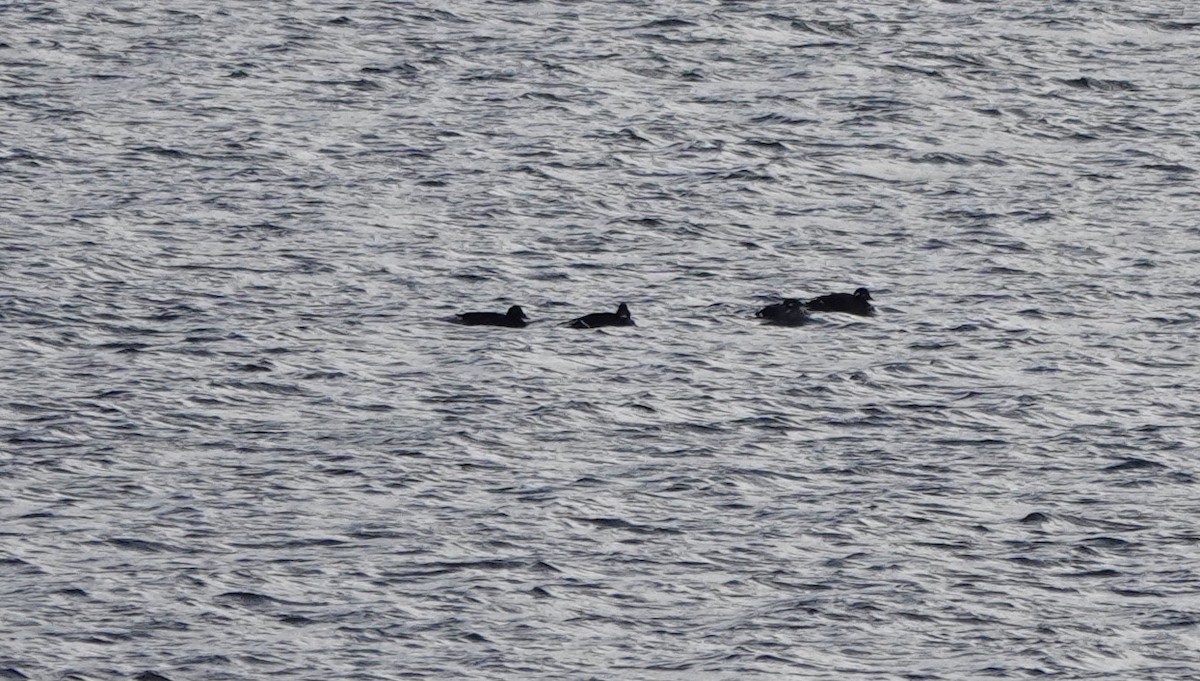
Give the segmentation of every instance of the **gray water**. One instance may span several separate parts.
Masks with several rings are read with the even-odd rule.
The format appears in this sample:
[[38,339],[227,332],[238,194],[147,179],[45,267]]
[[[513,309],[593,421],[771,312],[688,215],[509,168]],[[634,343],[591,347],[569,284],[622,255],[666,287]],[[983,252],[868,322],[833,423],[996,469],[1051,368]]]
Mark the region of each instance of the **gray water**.
[[[2,679],[958,679],[1172,679],[1200,676],[1200,501],[1197,497],[1200,204],[1198,170],[1200,14],[1187,2],[779,2],[205,2],[161,3],[23,2],[0,7],[0,675]],[[870,287],[876,316],[821,314],[799,329],[761,326],[752,314],[768,302]],[[452,314],[514,305],[536,321],[525,329],[456,326]],[[578,332],[560,322],[626,301],[639,326]]]

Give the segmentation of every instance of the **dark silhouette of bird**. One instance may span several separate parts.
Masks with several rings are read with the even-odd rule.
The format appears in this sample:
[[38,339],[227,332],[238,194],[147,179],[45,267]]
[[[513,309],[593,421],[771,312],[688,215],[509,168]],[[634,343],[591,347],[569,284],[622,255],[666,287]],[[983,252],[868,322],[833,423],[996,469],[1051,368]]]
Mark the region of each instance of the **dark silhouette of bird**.
[[567,323],[569,327],[577,329],[587,329],[614,326],[636,326],[631,318],[629,308],[624,302],[618,306],[616,313],[593,313],[574,319]]
[[790,298],[778,303],[766,306],[757,312],[755,316],[770,323],[780,325],[799,325],[808,321],[810,317],[804,303],[798,299]]
[[832,293],[809,300],[805,305],[810,311],[833,312],[842,312],[861,315],[869,315],[875,310],[869,302],[872,298],[867,288],[858,288],[852,293]]
[[486,312],[469,312],[457,314],[455,321],[461,324],[468,325],[499,326],[518,328],[526,326],[528,319],[520,306],[512,305],[506,313]]

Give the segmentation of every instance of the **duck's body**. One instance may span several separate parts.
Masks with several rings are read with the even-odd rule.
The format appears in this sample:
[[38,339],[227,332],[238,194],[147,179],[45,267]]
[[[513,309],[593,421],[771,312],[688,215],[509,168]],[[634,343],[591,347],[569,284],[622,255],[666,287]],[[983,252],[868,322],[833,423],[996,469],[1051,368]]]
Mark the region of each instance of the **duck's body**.
[[803,302],[798,299],[785,299],[780,303],[769,305],[756,312],[756,317],[763,319],[769,323],[780,325],[799,325],[807,322],[810,318]]
[[858,288],[852,293],[832,293],[812,299],[805,304],[810,311],[835,312],[842,312],[863,315],[869,315],[875,310],[869,302],[872,298],[867,288]]
[[456,320],[459,324],[470,325],[499,326],[517,328],[525,327],[528,319],[520,306],[514,305],[508,309],[506,313],[484,312],[469,312],[457,314]]
[[615,326],[635,326],[626,303],[620,303],[616,313],[593,313],[574,319],[567,323],[569,327],[577,329],[585,329]]

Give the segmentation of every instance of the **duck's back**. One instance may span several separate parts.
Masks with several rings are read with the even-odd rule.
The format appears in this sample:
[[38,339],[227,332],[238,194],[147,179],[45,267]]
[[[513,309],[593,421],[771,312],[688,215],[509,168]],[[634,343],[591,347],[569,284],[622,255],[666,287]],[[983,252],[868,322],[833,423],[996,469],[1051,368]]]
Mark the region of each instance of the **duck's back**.
[[614,313],[594,313],[572,320],[569,324],[570,328],[583,329],[596,328],[612,326],[635,326],[634,321],[629,317],[623,317]]
[[616,313],[593,313],[571,320],[568,324],[569,328],[584,329],[619,326],[635,326],[626,303],[621,303]]
[[464,325],[481,326],[498,326],[521,327],[525,325],[525,320],[511,318],[507,315],[501,313],[487,312],[469,312],[458,315],[458,322]]
[[809,321],[809,316],[803,303],[797,299],[785,299],[783,302],[766,306],[756,313],[756,317],[763,319],[771,323],[783,325],[798,325]]
[[810,310],[824,312],[843,312],[855,314],[870,314],[874,309],[869,302],[870,296],[866,289],[859,288],[855,293],[832,293],[817,297],[807,302],[806,307]]
[[459,324],[477,326],[501,326],[515,328],[520,328],[527,325],[527,318],[520,306],[511,306],[506,313],[484,312],[469,312],[457,314],[456,320]]

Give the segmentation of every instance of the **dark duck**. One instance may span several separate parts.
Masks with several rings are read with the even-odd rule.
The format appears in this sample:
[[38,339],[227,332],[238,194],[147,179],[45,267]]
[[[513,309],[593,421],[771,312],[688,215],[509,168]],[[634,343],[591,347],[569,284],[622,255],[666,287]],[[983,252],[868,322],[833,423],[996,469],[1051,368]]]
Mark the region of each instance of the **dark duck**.
[[833,293],[814,298],[805,304],[809,311],[834,312],[841,312],[862,315],[868,315],[873,313],[874,309],[869,302],[872,298],[867,288],[858,288],[852,293]]
[[636,326],[631,318],[629,309],[625,303],[621,303],[618,307],[616,313],[593,313],[574,319],[567,323],[569,327],[577,329],[586,329],[616,326]]
[[798,299],[784,299],[782,302],[766,306],[757,312],[756,316],[771,324],[792,326],[802,324],[808,321],[810,317],[804,303]]
[[486,312],[469,312],[457,314],[455,321],[461,324],[477,326],[498,326],[518,328],[526,326],[528,318],[520,306],[512,305],[506,313]]

